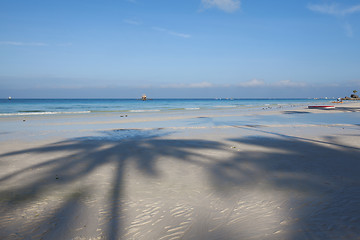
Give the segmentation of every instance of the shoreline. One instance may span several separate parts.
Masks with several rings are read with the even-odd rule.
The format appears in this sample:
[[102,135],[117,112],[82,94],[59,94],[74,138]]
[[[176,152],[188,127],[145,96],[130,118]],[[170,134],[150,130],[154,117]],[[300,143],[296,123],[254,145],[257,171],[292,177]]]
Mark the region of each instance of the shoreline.
[[254,239],[356,239],[360,234],[360,193],[359,159],[360,149],[360,103],[345,103],[333,110],[324,110],[299,108],[288,110],[262,110],[244,114],[232,110],[210,111],[203,113],[152,115],[148,113],[130,115],[126,118],[120,118],[119,114],[63,117],[29,117],[24,123],[22,117],[0,119],[3,128],[0,135],[0,239],[27,238],[60,239]]
[[[360,103],[348,103],[344,104],[337,104],[335,109],[309,109],[303,106],[286,109],[279,108],[273,109],[258,109],[251,111],[243,111],[235,109],[230,109],[174,112],[144,113],[125,114],[113,113],[101,114],[103,113],[82,114],[60,115],[39,115],[6,117],[0,118],[0,124],[7,130],[5,135],[0,135],[0,142],[12,139],[19,140],[26,139],[28,134],[31,142],[31,136],[38,134],[58,136],[65,139],[70,137],[66,132],[78,132],[75,135],[81,136],[83,134],[96,134],[96,132],[101,131],[120,129],[155,129],[159,128],[166,129],[170,129],[183,128],[192,124],[203,127],[208,127],[218,125],[225,126],[229,124],[236,125],[254,125],[259,124],[263,125],[274,124],[280,125],[285,124],[295,124],[298,119],[304,119],[306,124],[311,125],[314,117],[321,116],[325,116],[316,121],[323,121],[323,124],[334,124],[337,122],[328,122],[332,119],[325,118],[327,114],[336,114],[332,116],[337,116],[343,114],[360,112]],[[350,124],[354,123],[345,118],[341,123]],[[297,122],[298,125],[304,124],[304,122]]]
[[197,110],[202,111],[228,109],[237,109],[241,111],[249,111],[258,109],[275,107],[280,108],[282,107],[287,108],[315,103],[322,104],[331,100],[307,99],[235,99],[231,100],[201,99],[158,99],[149,103],[128,99],[77,99],[34,99],[36,100],[27,99],[19,100],[14,102],[8,101],[2,102],[2,113],[0,113],[0,117],[14,116],[51,115],[70,115],[78,113],[85,114],[92,114],[125,113],[169,112],[190,111]]
[[347,111],[347,109],[356,108],[360,108],[360,103],[355,102],[341,103],[332,104],[335,106],[335,109],[309,109],[305,106],[289,106],[284,109],[280,106],[274,108],[270,107],[268,108],[240,109],[235,108],[233,109],[208,109],[186,110],[179,110],[175,112],[168,111],[152,112],[130,112],[125,111],[113,112],[96,112],[78,113],[60,114],[28,115],[14,115],[4,116],[0,117],[0,121],[9,121],[17,120],[25,118],[34,119],[36,120],[46,118],[52,119],[53,118],[87,118],[103,116],[108,117],[131,115],[142,117],[148,115],[189,115],[190,118],[200,114],[203,115],[207,115],[210,117],[217,116],[222,113],[225,116],[234,116],[255,115],[253,114],[262,115],[277,114],[284,111],[296,111],[300,110],[305,112],[322,113],[329,112],[327,113],[343,111]]

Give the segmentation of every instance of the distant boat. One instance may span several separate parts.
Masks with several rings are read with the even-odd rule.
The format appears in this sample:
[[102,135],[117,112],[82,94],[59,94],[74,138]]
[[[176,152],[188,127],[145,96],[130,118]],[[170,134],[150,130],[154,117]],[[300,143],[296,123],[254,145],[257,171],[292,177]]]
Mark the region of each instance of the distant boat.
[[309,109],[335,109],[335,106],[330,106],[324,105],[326,106],[322,105],[317,105],[319,106],[308,106]]
[[10,96],[9,95],[8,100],[11,100],[13,98]]
[[140,98],[136,100],[149,101],[147,100],[152,100],[154,99],[148,98],[144,93],[141,98]]

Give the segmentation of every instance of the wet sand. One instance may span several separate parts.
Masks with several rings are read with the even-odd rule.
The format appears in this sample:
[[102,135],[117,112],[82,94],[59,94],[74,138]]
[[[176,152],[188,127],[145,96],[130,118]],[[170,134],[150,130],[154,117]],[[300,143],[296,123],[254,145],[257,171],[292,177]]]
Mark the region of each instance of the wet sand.
[[0,239],[360,239],[360,104],[356,103],[336,105],[336,110],[294,109],[245,113],[228,110],[224,112],[194,112],[185,114],[141,115],[117,116],[84,116],[16,117],[0,119]]

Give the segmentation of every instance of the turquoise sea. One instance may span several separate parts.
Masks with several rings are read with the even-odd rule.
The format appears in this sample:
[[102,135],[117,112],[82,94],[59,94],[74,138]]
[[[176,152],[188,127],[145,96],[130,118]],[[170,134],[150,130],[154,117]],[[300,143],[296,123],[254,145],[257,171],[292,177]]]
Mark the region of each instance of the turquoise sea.
[[156,99],[145,101],[134,99],[14,99],[10,100],[6,99],[0,99],[0,116],[31,115],[69,114],[85,114],[107,112],[121,112],[123,113],[130,112],[134,113],[139,112],[148,112],[189,111],[193,111],[225,109],[237,109],[247,111],[262,109],[283,108],[290,108],[302,106],[306,106],[312,104],[328,104],[334,100],[324,99]]

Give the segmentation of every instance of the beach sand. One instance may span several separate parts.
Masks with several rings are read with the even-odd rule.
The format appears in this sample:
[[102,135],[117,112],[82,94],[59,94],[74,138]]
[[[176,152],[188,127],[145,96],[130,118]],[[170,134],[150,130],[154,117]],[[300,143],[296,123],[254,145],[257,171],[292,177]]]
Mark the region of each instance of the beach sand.
[[0,119],[0,239],[214,239],[360,239],[360,103],[345,103],[336,105],[336,110],[297,109],[241,113],[234,110],[207,112],[193,112],[189,114],[166,114],[158,115],[134,114],[127,117],[88,115],[84,116],[10,117]]

